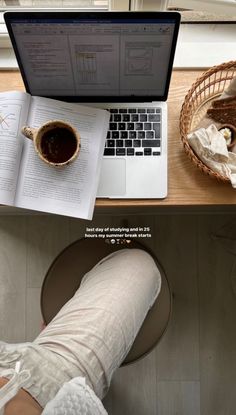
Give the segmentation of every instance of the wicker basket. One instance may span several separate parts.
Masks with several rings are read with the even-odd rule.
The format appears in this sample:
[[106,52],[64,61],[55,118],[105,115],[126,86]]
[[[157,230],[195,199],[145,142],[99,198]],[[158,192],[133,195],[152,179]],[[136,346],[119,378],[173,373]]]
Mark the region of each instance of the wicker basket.
[[211,106],[211,102],[222,94],[222,93],[229,85],[231,81],[236,75],[236,61],[231,61],[214,67],[213,67],[207,71],[200,77],[199,77],[188,92],[183,103],[180,115],[180,132],[185,151],[190,158],[196,165],[199,168],[205,173],[219,180],[227,182],[230,180],[225,176],[223,176],[207,167],[198,157],[189,144],[187,140],[187,134],[195,129],[206,113],[207,109]]

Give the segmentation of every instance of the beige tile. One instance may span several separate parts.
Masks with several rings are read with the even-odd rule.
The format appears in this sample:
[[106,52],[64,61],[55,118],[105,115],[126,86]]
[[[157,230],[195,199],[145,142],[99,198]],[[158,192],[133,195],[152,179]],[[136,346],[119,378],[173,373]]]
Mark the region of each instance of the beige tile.
[[[236,297],[233,288],[233,283],[236,273],[236,256],[228,251],[229,247],[235,248],[236,234],[236,228],[230,218],[222,216],[218,217],[204,217],[199,220],[199,279],[200,301],[200,361],[201,383],[201,415],[208,415],[214,414],[230,415],[235,413],[236,401],[235,387],[236,371],[236,335],[235,326],[236,304]],[[215,238],[216,233],[224,237],[224,241]]]
[[[101,215],[97,214],[96,216],[95,214],[92,221],[79,220],[75,219],[70,219],[69,229],[70,231],[70,241],[72,242],[78,239],[86,237],[85,236],[85,234],[104,234],[104,229],[110,226],[111,224],[111,217],[106,215]],[[92,232],[91,229],[95,229]]]
[[152,250],[154,246],[154,237],[155,231],[154,226],[155,226],[154,222],[154,218],[152,215],[148,216],[142,215],[129,215],[125,216],[117,216],[119,217],[112,216],[112,226],[123,228],[128,231],[123,233],[131,235],[131,239],[134,239],[141,244],[144,248],[146,247]]
[[8,291],[2,292],[1,289],[0,296],[0,340],[12,343],[24,342],[26,337],[25,322],[25,315],[26,311],[25,302],[25,291],[13,292]]
[[156,254],[164,268],[172,289],[173,295],[173,307],[171,319],[168,329],[160,343],[157,347],[157,376],[159,380],[199,380],[199,326],[198,303],[197,268],[197,259],[196,218],[192,216],[183,216],[179,215],[173,216],[167,216],[161,216],[156,218],[155,238],[155,250]]
[[200,415],[200,386],[199,382],[164,381],[160,381],[157,385],[158,407],[158,415]]
[[109,415],[113,415],[112,408],[112,401],[111,392],[109,392],[105,397],[102,402],[106,410]]
[[[146,357],[136,363],[118,369],[114,377],[107,399],[111,398],[112,404],[112,409],[111,414],[114,415],[157,415],[156,379],[156,360],[155,353],[151,353]],[[111,408],[111,402],[109,402],[110,406]]]
[[28,217],[27,222],[27,288],[41,288],[42,282],[49,267],[55,258],[69,243],[69,219],[64,217],[53,215],[44,215],[46,216]]
[[86,232],[86,228],[87,226],[90,227],[91,225],[91,221],[87,221],[73,218],[70,218],[69,221],[69,235],[70,243],[71,243],[79,239],[84,238]]
[[1,340],[11,342],[25,341],[25,301],[26,279],[26,222],[24,217],[5,216],[0,218],[0,336]]
[[9,292],[13,293],[22,291],[25,292],[26,282],[26,221],[24,217],[5,216],[0,218],[0,290],[2,294]]
[[39,288],[28,288],[26,294],[26,340],[29,341],[33,341],[41,331],[43,318],[42,318],[40,306],[40,299],[41,289]]

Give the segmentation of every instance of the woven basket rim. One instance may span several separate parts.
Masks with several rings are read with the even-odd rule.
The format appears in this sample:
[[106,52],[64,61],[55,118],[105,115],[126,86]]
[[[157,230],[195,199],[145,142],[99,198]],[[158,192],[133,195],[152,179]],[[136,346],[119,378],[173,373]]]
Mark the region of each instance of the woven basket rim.
[[[184,149],[188,156],[195,165],[206,174],[219,180],[225,182],[229,182],[229,178],[225,176],[221,175],[205,165],[191,147],[187,139],[187,134],[191,131],[186,129],[186,123],[190,127],[194,114],[207,102],[213,98],[208,98],[208,100],[203,101],[195,111],[191,113],[191,103],[192,97],[198,87],[202,84],[209,78],[217,72],[230,70],[232,68],[236,68],[236,60],[231,60],[231,61],[216,65],[212,67],[199,76],[188,91],[184,99],[181,109],[180,114],[179,125],[181,140],[183,144]],[[219,81],[226,80],[222,76]],[[216,97],[220,95],[220,93],[214,95]]]

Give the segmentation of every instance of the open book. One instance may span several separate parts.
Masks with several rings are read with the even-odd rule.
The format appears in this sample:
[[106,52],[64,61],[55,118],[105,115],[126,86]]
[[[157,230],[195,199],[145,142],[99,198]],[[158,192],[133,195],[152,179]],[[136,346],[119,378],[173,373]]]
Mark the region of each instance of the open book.
[[[86,219],[92,219],[100,173],[102,159],[109,119],[109,113],[105,110],[88,107],[73,103],[67,103],[51,99],[31,96],[23,92],[2,92],[0,96],[0,203],[2,204]],[[78,158],[72,163],[60,169],[49,166],[40,159],[36,153],[32,142],[21,134],[21,129],[24,124],[37,128],[48,120],[59,119],[69,122],[77,128],[81,137],[81,148]]]

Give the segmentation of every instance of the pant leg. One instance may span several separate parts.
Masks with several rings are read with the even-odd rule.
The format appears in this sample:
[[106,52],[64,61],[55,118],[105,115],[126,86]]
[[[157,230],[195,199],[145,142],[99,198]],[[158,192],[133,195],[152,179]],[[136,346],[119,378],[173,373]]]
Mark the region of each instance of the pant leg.
[[126,249],[116,252],[103,259],[89,272],[85,275],[79,288],[72,299],[68,302],[64,306],[41,334],[36,338],[35,343],[51,350],[67,359],[73,368],[78,371],[78,375],[84,374],[89,384],[100,398],[104,397],[108,389],[114,370],[118,368],[129,351],[149,309],[154,302],[160,290],[161,282],[160,272],[151,256],[145,251],[137,249]]

